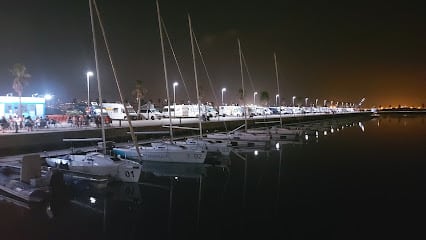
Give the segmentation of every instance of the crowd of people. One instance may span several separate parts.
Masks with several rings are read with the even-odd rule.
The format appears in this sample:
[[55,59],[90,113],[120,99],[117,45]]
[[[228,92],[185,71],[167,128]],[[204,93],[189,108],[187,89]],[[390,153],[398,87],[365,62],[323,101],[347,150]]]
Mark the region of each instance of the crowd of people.
[[30,116],[24,117],[26,116],[23,116],[19,118],[10,116],[7,118],[3,115],[0,120],[0,124],[2,131],[2,132],[9,131],[13,131],[17,132],[21,130],[32,131],[36,128],[47,128],[51,126],[55,126],[57,122],[53,119],[49,119],[49,117],[48,116],[42,117],[37,117],[33,120]]
[[[15,117],[9,116],[7,119],[4,115],[0,119],[0,125],[2,133],[8,132],[12,132],[27,131],[29,132],[35,129],[40,129],[54,127],[58,124],[57,120],[53,118],[49,118],[49,116],[39,117],[32,119],[30,115],[25,117],[24,115],[21,117]],[[78,127],[89,126],[92,121],[97,127],[101,127],[101,116],[90,117],[87,115],[73,115],[67,117],[67,122],[70,127]],[[107,126],[111,126],[112,120],[108,115],[104,117],[104,124]]]
[[[94,122],[97,128],[101,126],[101,116],[99,115],[92,117],[91,117],[88,115],[71,115],[73,116],[69,116],[67,122],[69,124],[73,127],[78,127],[89,126],[91,122]],[[104,118],[104,123],[106,126],[110,126],[112,122],[111,118],[107,115]]]

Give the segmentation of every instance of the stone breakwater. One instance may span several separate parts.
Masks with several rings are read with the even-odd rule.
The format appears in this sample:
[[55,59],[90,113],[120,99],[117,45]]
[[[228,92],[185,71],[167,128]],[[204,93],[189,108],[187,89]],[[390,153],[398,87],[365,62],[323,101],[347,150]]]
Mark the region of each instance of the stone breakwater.
[[[62,141],[63,139],[78,138],[97,138],[101,137],[101,130],[98,128],[88,128],[70,129],[59,128],[46,131],[34,131],[30,132],[22,131],[18,133],[14,133],[0,134],[0,157],[6,156],[23,154],[57,150],[71,148],[71,143]],[[326,115],[315,115],[283,116],[283,124],[288,124],[313,121],[317,121],[338,118],[369,116],[372,113],[364,112],[352,113]],[[203,129],[203,133],[213,132],[230,131],[244,124],[244,119],[240,119],[225,122],[219,121],[205,121],[202,123]],[[128,127],[107,127],[105,134],[107,141],[122,142],[130,142],[131,138]],[[248,118],[247,122],[249,128],[258,127],[262,127],[279,124],[279,118],[268,117],[267,119],[263,118],[255,118],[257,119]],[[148,120],[142,120],[140,125],[133,128],[138,132],[152,132],[169,130],[160,124],[152,126],[143,126],[143,122]],[[199,134],[199,130],[177,129],[173,129],[174,136],[179,137]],[[168,134],[165,133],[161,134],[148,134],[138,135],[138,140],[147,140],[151,139],[168,138]],[[180,124],[179,126],[190,128],[198,128],[198,123],[195,121],[191,123]],[[78,147],[89,146],[88,142],[75,142],[73,146]],[[275,121],[275,123],[265,124],[258,124],[263,121]],[[93,146],[95,143],[91,143]]]

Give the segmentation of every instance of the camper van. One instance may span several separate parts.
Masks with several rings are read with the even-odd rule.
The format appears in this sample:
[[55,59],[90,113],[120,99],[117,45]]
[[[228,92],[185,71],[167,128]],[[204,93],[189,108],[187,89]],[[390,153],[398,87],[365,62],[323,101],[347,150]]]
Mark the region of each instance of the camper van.
[[[203,115],[203,108],[204,107],[200,106],[200,111],[198,105],[194,104],[190,105],[181,104],[177,104],[175,105],[170,105],[170,114],[172,118],[175,117],[180,117],[178,118],[185,117],[193,118],[199,116],[201,110],[201,115]],[[168,106],[164,106],[162,114],[163,114],[163,117],[168,118],[169,116],[169,110]]]
[[[102,103],[103,109],[104,107],[106,111],[111,118],[111,119],[116,120],[127,120],[127,117],[125,111],[124,105],[120,103]],[[131,116],[131,120],[137,120],[137,114],[131,105],[126,105],[127,110],[129,115],[130,118]]]
[[219,106],[219,115],[224,117],[229,116],[234,116],[238,117],[243,116],[243,108],[240,106]]

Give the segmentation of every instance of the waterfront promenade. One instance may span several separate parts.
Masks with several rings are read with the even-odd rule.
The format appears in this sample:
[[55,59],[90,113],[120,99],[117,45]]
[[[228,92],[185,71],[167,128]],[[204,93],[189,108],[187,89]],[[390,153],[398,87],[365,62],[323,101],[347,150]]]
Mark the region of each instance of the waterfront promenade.
[[[12,130],[7,130],[3,133],[0,133],[0,157],[65,149],[69,149],[72,145],[62,140],[68,138],[101,138],[101,129],[97,127],[93,123],[88,126],[79,127],[75,127],[68,123],[60,123],[55,126],[51,126],[48,128],[36,128],[31,131],[23,128],[16,133]],[[136,132],[145,132],[145,134],[138,134],[138,140],[169,138],[168,127],[170,121],[168,118],[159,120],[144,120],[132,121],[132,125]],[[295,114],[281,115],[283,124],[286,125],[297,124],[303,122],[315,121],[346,117],[365,116],[369,116],[371,112],[355,112],[353,113],[327,114]],[[230,131],[244,124],[245,120],[244,117],[216,117],[206,121],[202,121],[203,133],[214,132]],[[130,142],[130,137],[128,123],[127,121],[118,121],[114,120],[110,126],[106,127],[106,140],[117,142]],[[173,130],[175,136],[195,135],[199,134],[198,127],[198,120],[194,118],[184,118],[180,119],[172,119],[172,125],[182,127]],[[247,124],[249,128],[275,125],[279,125],[279,115],[269,115],[265,116],[256,116],[247,118]],[[82,142],[73,146],[84,146]]]

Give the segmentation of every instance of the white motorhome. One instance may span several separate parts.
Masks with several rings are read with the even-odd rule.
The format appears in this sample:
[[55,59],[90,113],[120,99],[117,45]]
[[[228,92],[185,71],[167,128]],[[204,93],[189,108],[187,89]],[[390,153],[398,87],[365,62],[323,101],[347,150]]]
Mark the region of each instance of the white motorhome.
[[[111,118],[111,119],[116,120],[127,120],[127,117],[125,111],[124,105],[120,103],[102,103],[102,105],[103,107]],[[137,114],[131,105],[126,105],[126,106],[129,116],[130,118],[131,116],[131,120],[137,120]]]
[[[198,105],[192,104],[194,105],[177,104],[175,105],[170,105],[170,114],[172,118],[175,117],[197,117],[200,115]],[[162,113],[163,117],[168,118],[169,116],[169,108],[168,106],[164,106],[163,111]],[[201,115],[203,115],[203,108],[204,107],[200,106]]]
[[243,110],[242,106],[219,106],[219,115],[224,117],[227,116],[233,116],[238,117],[243,116]]

